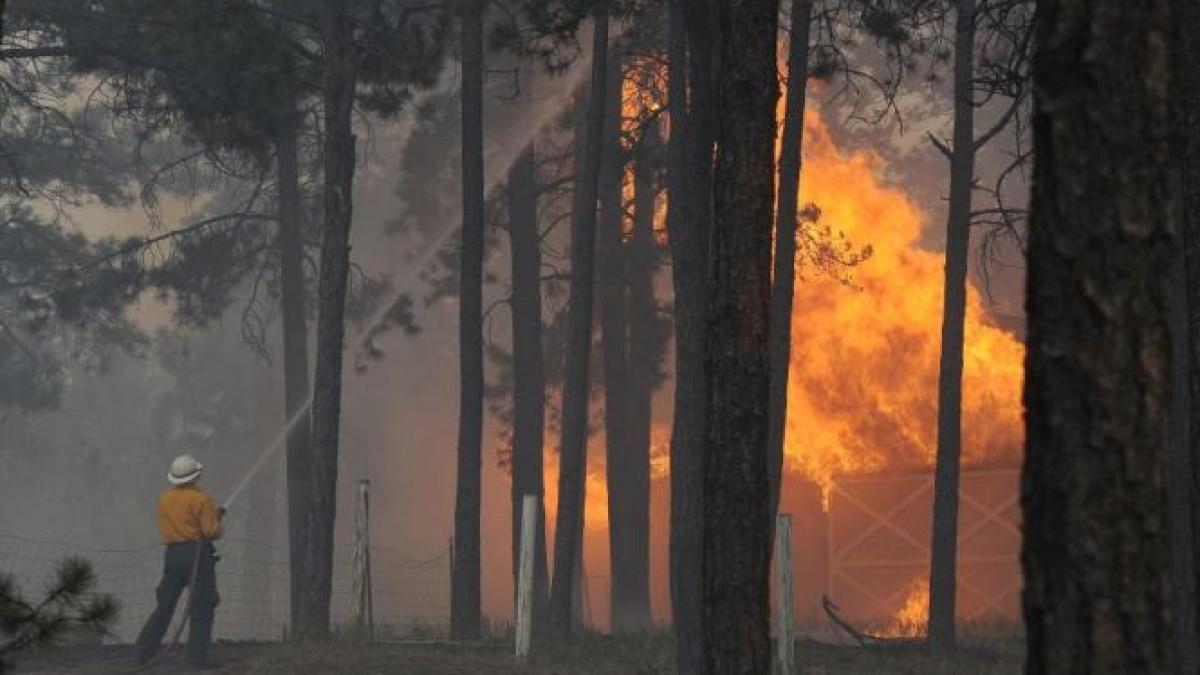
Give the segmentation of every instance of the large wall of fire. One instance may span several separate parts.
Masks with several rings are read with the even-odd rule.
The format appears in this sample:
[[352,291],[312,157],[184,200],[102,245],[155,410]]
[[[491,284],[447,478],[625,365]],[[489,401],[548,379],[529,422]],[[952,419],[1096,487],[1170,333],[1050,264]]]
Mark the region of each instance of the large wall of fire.
[[[840,149],[820,112],[809,110],[805,119],[804,156],[800,188],[801,203],[816,205],[820,218],[805,225],[816,246],[848,244],[856,252],[869,245],[872,254],[866,261],[832,275],[800,260],[795,293],[783,504],[796,518],[797,607],[813,614],[821,593],[830,592],[828,509],[837,480],[891,473],[920,474],[931,468],[936,450],[937,388],[941,326],[943,252],[925,242],[941,240],[935,233],[945,224],[928,222],[923,210],[900,189],[881,179],[882,159],[870,151]],[[1023,441],[1021,397],[1024,349],[1020,339],[991,320],[982,293],[973,285],[968,289],[962,405],[963,459],[965,469],[1011,468],[1019,462]],[[669,616],[666,552],[668,503],[666,445],[669,435],[669,396],[656,397],[657,417],[652,518],[654,612],[663,621]],[[593,621],[602,627],[607,621],[607,514],[602,457],[589,469],[585,563]],[[990,583],[1008,589],[1016,577],[1016,547],[1003,544],[995,554],[1012,562],[998,566]],[[901,582],[915,590],[906,598],[895,598],[899,613],[921,603],[920,570]],[[556,467],[553,454],[547,453],[547,510],[553,519]],[[602,455],[603,439],[592,438],[591,455]]]

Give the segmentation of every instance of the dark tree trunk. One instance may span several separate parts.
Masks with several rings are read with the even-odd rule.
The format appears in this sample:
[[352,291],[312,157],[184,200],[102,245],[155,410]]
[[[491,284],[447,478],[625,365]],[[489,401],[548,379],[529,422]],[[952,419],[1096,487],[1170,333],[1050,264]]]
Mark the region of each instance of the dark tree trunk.
[[357,67],[349,11],[345,0],[328,0],[322,5],[321,22],[325,51],[322,87],[325,113],[324,184],[325,225],[322,239],[318,293],[317,351],[312,411],[313,445],[305,563],[302,611],[296,630],[300,636],[313,637],[329,633],[335,518],[346,293],[349,269],[349,233],[352,217],[352,193],[355,164],[355,138],[352,127],[352,113]]
[[788,84],[779,160],[779,185],[777,197],[773,285],[771,299],[770,342],[771,376],[769,408],[770,515],[778,510],[783,467],[788,384],[791,354],[791,327],[795,276],[798,199],[808,64],[808,47],[812,10],[812,0],[791,0],[791,32],[788,60]]
[[[1189,353],[1189,326],[1185,251],[1187,243],[1175,253],[1170,314],[1171,346],[1172,356],[1168,472],[1168,483],[1171,553],[1171,615],[1175,650],[1174,672],[1195,675],[1200,667],[1200,655],[1197,651],[1195,554],[1193,505],[1196,493],[1193,486],[1194,466],[1191,442],[1189,375],[1191,361]],[[1181,236],[1187,237],[1186,216],[1181,212]]]
[[571,607],[575,584],[576,553],[582,537],[582,521],[588,418],[589,360],[592,326],[597,187],[604,122],[608,31],[608,15],[596,14],[594,28],[589,106],[580,172],[575,183],[572,209],[571,273],[562,411],[562,434],[556,535],[550,605],[551,626],[568,640],[572,633]]
[[281,308],[285,402],[286,419],[290,422],[295,420],[287,439],[286,464],[291,626],[301,626],[299,598],[304,594],[302,587],[307,575],[302,566],[306,544],[305,506],[309,499],[308,490],[311,480],[310,416],[304,411],[309,396],[307,315],[303,241],[303,211],[299,179],[296,128],[281,127],[275,141],[279,198],[279,229]]
[[1116,0],[1060,0],[1038,4],[1035,70],[1034,168],[1028,260],[1028,346],[1025,393],[1027,444],[1022,493],[1025,538],[1022,556],[1025,584],[1023,601],[1028,637],[1027,674],[1172,673],[1167,578],[1169,563],[1166,480],[1171,363],[1169,318],[1172,262],[1179,245],[1170,143],[1169,0],[1133,4]]
[[933,507],[928,634],[931,647],[937,650],[953,649],[956,641],[955,619],[957,534],[961,445],[961,404],[965,310],[969,244],[971,197],[975,156],[974,124],[974,84],[975,0],[957,0],[954,76],[955,93],[953,145],[950,163],[950,195],[945,260],[945,273],[938,396],[938,436]]
[[[583,630],[589,625],[591,611],[588,594],[587,577],[583,552],[584,537],[580,534],[577,538],[577,543],[575,551],[574,584],[571,602],[571,622],[574,630]],[[577,531],[583,533],[585,525],[585,512],[581,507],[577,521]],[[580,503],[586,505],[586,478],[581,482]]]
[[628,256],[629,299],[628,428],[626,440],[628,451],[626,467],[630,541],[629,563],[624,596],[627,627],[642,631],[651,627],[649,530],[650,526],[650,452],[653,390],[663,355],[656,335],[657,309],[653,281],[657,264],[653,229],[655,216],[657,157],[661,142],[657,125],[649,124],[634,149],[634,221]]
[[606,78],[605,127],[599,183],[598,275],[604,388],[606,444],[606,473],[610,550],[610,602],[612,631],[621,633],[631,628],[628,615],[632,560],[633,532],[630,485],[628,372],[629,326],[625,251],[623,190],[625,162],[621,136],[622,73],[620,51],[612,49],[609,54]]
[[1194,675],[1200,671],[1197,597],[1200,551],[1200,537],[1196,531],[1200,521],[1200,463],[1196,449],[1200,436],[1200,368],[1195,366],[1200,363],[1200,55],[1200,6],[1187,0],[1177,0],[1172,4],[1173,52],[1175,147],[1178,153],[1181,191],[1180,223],[1183,237],[1182,271],[1184,292],[1176,297],[1176,321],[1173,327],[1173,346],[1177,355],[1173,370],[1175,377],[1173,392],[1178,400],[1171,410],[1175,417],[1171,462],[1174,557],[1172,586],[1176,596],[1172,606],[1176,643],[1182,647],[1178,657],[1178,671]]
[[514,408],[513,429],[513,565],[515,590],[519,567],[522,497],[531,494],[538,496],[539,505],[535,547],[534,584],[535,625],[540,628],[545,617],[548,589],[545,530],[543,506],[543,467],[545,384],[542,341],[541,244],[537,213],[537,188],[535,172],[535,148],[531,143],[516,159],[509,173],[510,223],[512,278]]
[[[680,380],[683,366],[680,349],[683,339],[679,306],[682,302],[680,284],[681,242],[686,241],[688,225],[686,214],[685,173],[687,169],[687,141],[683,129],[690,128],[687,111],[686,38],[683,10],[684,0],[668,0],[667,59],[668,109],[670,124],[667,145],[667,169],[666,224],[671,257],[674,302],[676,307],[674,325],[676,391],[673,406],[674,424],[670,449],[670,478],[671,486],[668,560],[672,619],[676,648],[676,668],[681,673],[699,673],[698,630],[685,630],[689,617],[699,619],[682,591],[685,574],[692,570],[684,566],[681,551],[681,539],[683,516],[680,502],[682,493],[678,486],[680,470],[678,427],[681,411]],[[697,619],[690,627],[699,628]]]
[[709,275],[705,372],[708,383],[706,458],[704,470],[703,591],[704,672],[708,674],[763,674],[771,671],[769,579],[771,541],[767,450],[770,367],[768,352],[774,188],[775,103],[778,95],[775,56],[778,15],[778,0],[728,0],[719,3],[717,106],[717,144],[714,178],[714,212]]
[[460,395],[455,512],[455,560],[451,609],[451,638],[470,641],[479,637],[480,626],[480,573],[481,450],[483,427],[483,386],[482,304],[483,282],[484,214],[482,114],[483,47],[482,26],[483,0],[464,0],[462,7],[462,176],[463,221],[459,305]]
[[669,230],[675,310],[675,393],[671,448],[670,568],[672,611],[676,642],[677,670],[684,674],[700,673],[703,666],[701,547],[704,511],[705,411],[707,400],[704,366],[708,241],[711,227],[713,110],[711,5],[707,0],[675,0],[670,7],[670,114],[679,124],[672,124],[669,202]]

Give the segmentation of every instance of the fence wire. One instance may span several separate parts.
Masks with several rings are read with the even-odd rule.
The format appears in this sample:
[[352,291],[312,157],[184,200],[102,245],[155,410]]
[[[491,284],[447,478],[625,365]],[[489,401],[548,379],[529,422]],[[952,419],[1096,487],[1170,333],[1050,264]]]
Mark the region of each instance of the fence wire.
[[[53,580],[57,563],[70,555],[90,560],[97,575],[98,591],[113,595],[121,605],[108,641],[131,642],[155,605],[155,590],[162,573],[163,547],[156,544],[128,549],[92,548],[59,541],[0,533],[0,574],[12,576],[26,599],[36,599]],[[290,578],[287,549],[266,542],[247,540],[222,540],[218,542],[217,584],[220,599],[213,635],[222,640],[277,640],[285,635],[289,617]],[[374,545],[370,548],[375,626],[400,632],[444,625],[449,617],[449,550],[418,558],[397,549]],[[335,625],[351,626],[356,618],[356,599],[351,590],[353,571],[351,542],[335,544],[331,618]]]

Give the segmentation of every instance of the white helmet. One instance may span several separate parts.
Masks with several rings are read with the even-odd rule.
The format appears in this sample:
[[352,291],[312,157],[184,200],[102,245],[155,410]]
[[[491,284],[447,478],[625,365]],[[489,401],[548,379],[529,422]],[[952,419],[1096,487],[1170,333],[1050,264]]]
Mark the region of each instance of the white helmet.
[[170,470],[167,476],[169,482],[175,485],[181,485],[192,482],[199,477],[203,468],[199,462],[189,455],[185,454],[175,458],[171,464]]

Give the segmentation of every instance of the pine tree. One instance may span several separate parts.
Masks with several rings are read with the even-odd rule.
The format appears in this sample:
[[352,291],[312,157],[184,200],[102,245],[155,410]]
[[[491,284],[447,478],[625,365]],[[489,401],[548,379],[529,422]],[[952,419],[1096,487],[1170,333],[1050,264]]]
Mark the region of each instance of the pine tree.
[[1172,363],[1169,320],[1173,261],[1180,245],[1171,145],[1170,0],[1133,4],[1117,1],[1054,0],[1038,3],[1035,69],[1034,166],[1027,294],[1028,344],[1025,392],[1027,443],[1022,487],[1024,606],[1028,638],[1026,673],[1173,673],[1168,609],[1167,438]]
[[480,0],[465,0],[461,5],[463,80],[462,113],[462,186],[463,220],[459,307],[460,391],[454,541],[454,576],[452,580],[451,635],[457,639],[476,639],[480,630],[480,554],[481,456],[484,394],[482,306],[484,251],[483,118],[483,21],[484,3]]
[[10,659],[23,650],[53,642],[67,631],[80,626],[104,632],[115,618],[118,608],[116,601],[109,595],[95,593],[96,577],[90,562],[80,558],[66,558],[58,564],[54,578],[40,601],[28,601],[22,596],[12,578],[6,575],[0,575],[0,673],[7,672],[12,666]]
[[594,17],[591,75],[583,147],[576,150],[581,154],[580,173],[576,176],[571,219],[571,280],[562,409],[562,435],[554,561],[550,601],[550,625],[561,637],[570,638],[573,630],[572,607],[577,573],[576,560],[582,541],[582,532],[588,425],[588,393],[594,281],[597,189],[605,103],[608,38],[608,17],[602,8]]
[[768,346],[774,190],[775,103],[778,96],[775,43],[779,2],[772,0],[734,0],[718,3],[719,51],[715,91],[720,114],[716,126],[716,154],[713,184],[713,223],[708,287],[705,374],[707,380],[706,455],[704,468],[703,603],[704,674],[763,674],[771,670],[769,579],[771,540],[767,446],[770,369]]

